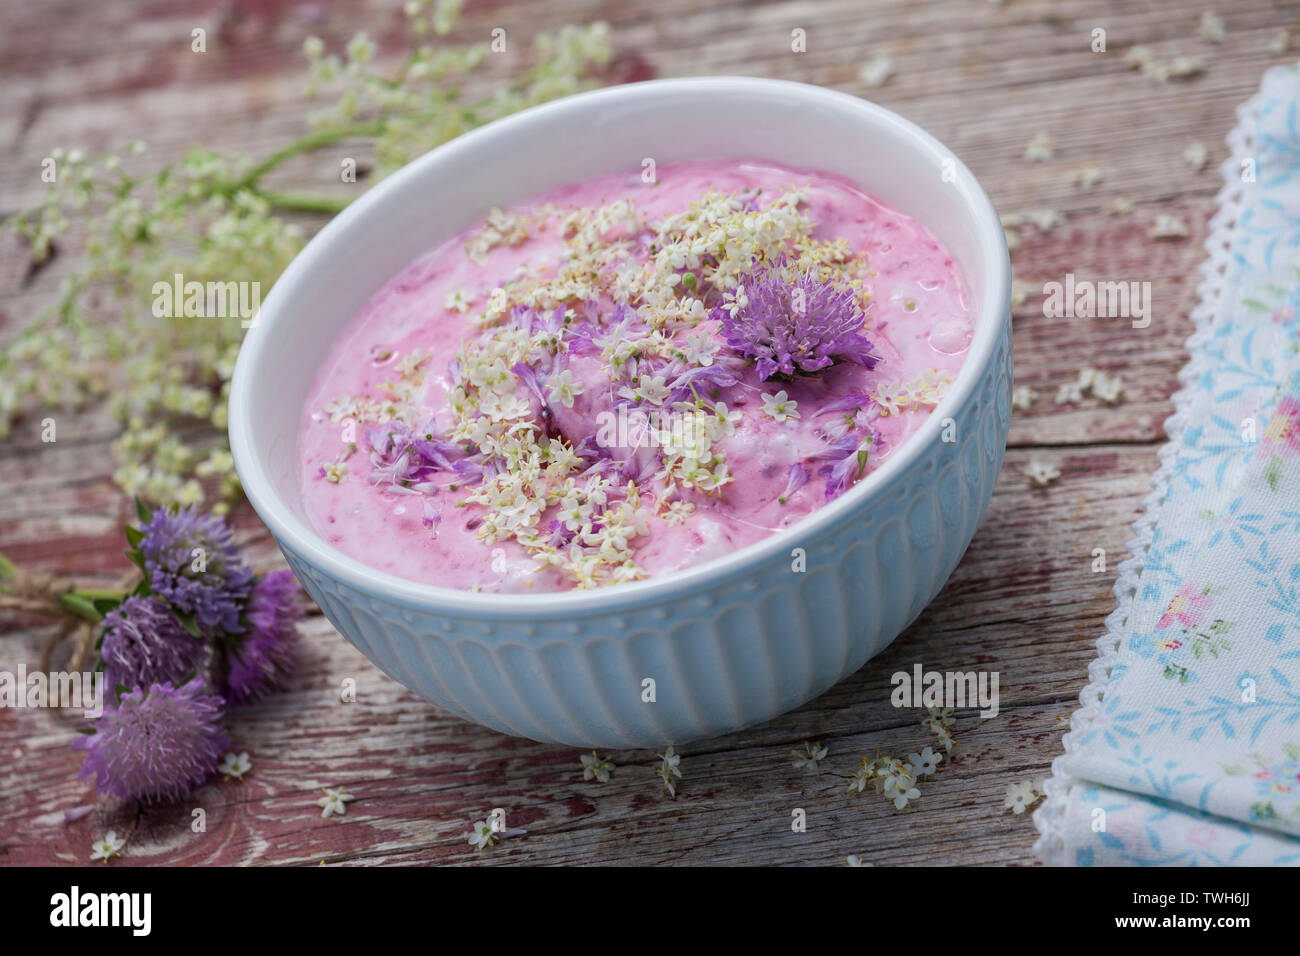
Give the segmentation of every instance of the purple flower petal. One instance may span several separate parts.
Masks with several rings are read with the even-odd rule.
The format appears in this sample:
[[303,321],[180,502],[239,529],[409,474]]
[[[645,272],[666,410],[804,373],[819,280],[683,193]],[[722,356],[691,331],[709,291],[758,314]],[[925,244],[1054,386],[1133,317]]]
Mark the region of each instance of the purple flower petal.
[[778,374],[812,373],[831,366],[837,360],[854,362],[870,369],[878,359],[869,341],[859,333],[866,319],[853,289],[816,278],[782,262],[757,267],[742,283],[746,304],[734,313],[724,306],[715,307],[710,316],[720,322],[722,334],[732,349],[754,360],[761,381]]

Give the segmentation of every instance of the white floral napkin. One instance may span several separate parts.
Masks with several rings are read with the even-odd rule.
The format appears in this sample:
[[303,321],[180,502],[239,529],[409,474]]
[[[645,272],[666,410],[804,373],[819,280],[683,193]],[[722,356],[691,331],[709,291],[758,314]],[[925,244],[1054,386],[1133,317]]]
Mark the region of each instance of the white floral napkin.
[[1037,849],[1044,862],[1071,865],[1168,865],[1300,864],[1300,311],[1300,71],[1277,68],[1266,73],[1259,93],[1239,109],[1208,247],[1189,351],[1158,472],[1114,591],[1118,600],[1081,699],[1035,820],[1041,834]]

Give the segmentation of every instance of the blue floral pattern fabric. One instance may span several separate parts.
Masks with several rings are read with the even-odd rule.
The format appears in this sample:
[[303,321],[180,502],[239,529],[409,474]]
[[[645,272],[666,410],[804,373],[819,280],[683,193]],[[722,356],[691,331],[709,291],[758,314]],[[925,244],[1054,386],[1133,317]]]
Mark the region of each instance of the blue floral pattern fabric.
[[1073,864],[1189,865],[1300,864],[1300,417],[1300,72],[1279,68],[1266,74],[1259,94],[1242,108],[1210,241],[1194,334],[1152,499],[1116,588],[1120,604],[1101,643],[1103,658],[1048,785],[1049,800],[1035,818],[1043,832],[1039,853],[1050,862]]

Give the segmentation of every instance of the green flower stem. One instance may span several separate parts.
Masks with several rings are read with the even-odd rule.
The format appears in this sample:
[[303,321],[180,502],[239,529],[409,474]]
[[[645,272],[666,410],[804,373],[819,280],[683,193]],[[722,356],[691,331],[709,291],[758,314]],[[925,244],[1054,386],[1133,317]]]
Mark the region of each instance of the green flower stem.
[[126,592],[119,589],[101,589],[75,588],[69,593],[74,593],[93,601],[102,599],[117,600],[124,599]]
[[120,600],[125,596],[121,590],[89,589],[73,588],[60,595],[60,604],[68,611],[93,623],[99,624],[105,616],[95,607],[95,601],[101,599]]
[[294,157],[343,140],[377,135],[383,128],[383,123],[375,121],[340,128],[320,131],[316,133],[306,135],[272,154],[249,170],[243,177],[231,185],[231,192],[237,192],[242,189],[254,189],[264,175]]
[[303,193],[264,190],[258,189],[256,193],[273,207],[281,210],[330,215],[337,214],[351,202],[351,198],[322,196]]
[[2,554],[0,554],[0,584],[13,577],[17,574],[17,566],[10,560]]
[[[103,615],[96,606],[96,602],[102,600],[121,601],[126,593],[118,589],[70,588],[57,596],[58,605],[70,613],[95,623],[103,620]],[[11,582],[21,577],[18,565],[4,555],[0,553],[0,594],[13,594]],[[20,593],[13,595],[30,610],[32,604],[38,604],[46,599],[43,595]],[[53,595],[50,595],[49,611],[54,612]]]

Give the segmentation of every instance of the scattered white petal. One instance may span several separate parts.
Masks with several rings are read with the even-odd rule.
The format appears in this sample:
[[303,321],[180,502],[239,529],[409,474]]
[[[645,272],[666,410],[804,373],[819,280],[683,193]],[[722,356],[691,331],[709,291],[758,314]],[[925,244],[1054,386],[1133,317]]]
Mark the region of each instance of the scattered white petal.
[[1024,158],[1029,161],[1046,162],[1054,157],[1054,141],[1051,135],[1045,130],[1039,130],[1033,136],[1024,149]]
[[937,733],[942,729],[951,728],[955,723],[954,708],[944,708],[932,707],[927,709],[927,717],[922,720],[922,725]]
[[224,754],[217,770],[227,780],[233,778],[242,780],[244,775],[251,771],[252,765],[249,755],[245,752],[237,754],[230,752]]
[[885,797],[892,800],[896,810],[902,810],[920,797],[920,791],[915,785],[916,779],[910,767],[902,767],[900,762],[894,762],[896,766],[888,766],[883,775],[883,782],[882,791]]
[[1059,405],[1066,404],[1075,404],[1080,403],[1083,399],[1083,391],[1078,382],[1067,382],[1059,386],[1055,400],[1055,404]]
[[1167,79],[1181,79],[1190,78],[1200,74],[1204,69],[1204,59],[1199,56],[1178,55],[1171,59],[1166,65],[1165,75]]
[[452,291],[447,293],[444,298],[444,308],[448,310],[463,314],[467,312],[475,297],[463,288],[458,290]]
[[469,844],[480,851],[494,844],[498,838],[496,833],[487,821],[480,820],[473,823],[471,832],[468,837]]
[[602,759],[593,751],[589,754],[581,754],[581,762],[584,768],[583,779],[588,780],[594,779],[599,782],[604,783],[609,781],[615,766],[607,757]]
[[1028,221],[1035,225],[1038,230],[1044,233],[1049,233],[1064,222],[1064,217],[1058,210],[1044,209],[1027,210],[1024,215]]
[[1004,800],[1004,807],[1012,810],[1014,814],[1018,815],[1022,814],[1037,800],[1039,795],[1030,781],[1007,784]]
[[1028,386],[1017,386],[1013,389],[1012,402],[1014,408],[1021,411],[1027,411],[1031,408],[1037,397],[1037,392]]
[[1033,284],[1019,280],[1013,280],[1011,290],[1011,306],[1013,310],[1022,308],[1027,302],[1030,295],[1037,291],[1039,287]]
[[126,840],[117,836],[115,830],[109,830],[100,840],[92,843],[91,861],[102,860],[106,862],[114,856],[120,856]]
[[1150,48],[1144,45],[1136,45],[1129,48],[1124,57],[1124,64],[1132,68],[1141,68],[1154,59],[1154,55]]
[[1207,10],[1202,13],[1198,30],[1199,35],[1213,42],[1220,43],[1224,41],[1226,35],[1223,22],[1214,12]]
[[1114,216],[1125,215],[1132,211],[1134,207],[1134,203],[1129,197],[1121,195],[1113,198],[1107,202],[1105,209],[1108,214]]
[[761,397],[763,406],[762,411],[777,422],[781,423],[801,417],[797,409],[797,402],[789,398],[783,389],[774,394],[763,393]]
[[792,750],[793,759],[793,766],[800,769],[813,770],[818,769],[819,762],[825,758],[828,752],[828,748],[819,742],[810,744],[807,740],[803,744],[803,750]]
[[1060,470],[1054,466],[1040,460],[1032,460],[1029,465],[1026,474],[1032,486],[1037,487],[1046,487],[1055,481],[1061,474]]
[[1147,77],[1158,83],[1166,83],[1171,80],[1186,79],[1199,74],[1204,68],[1204,59],[1198,56],[1178,55],[1169,60],[1159,60],[1147,46],[1137,45],[1128,50],[1124,58],[1125,64],[1134,69],[1138,69]]
[[894,74],[893,60],[887,55],[879,54],[863,65],[859,73],[859,77],[867,86],[875,88],[883,86]]
[[908,759],[914,774],[918,777],[932,775],[937,771],[938,765],[943,759],[943,755],[935,753],[932,748],[927,746],[920,752],[909,755]]
[[850,855],[845,858],[844,863],[845,866],[854,867],[873,867],[872,863],[864,861],[857,855]]
[[1280,55],[1286,53],[1290,45],[1290,34],[1288,30],[1284,28],[1280,28],[1271,36],[1269,44],[1269,50],[1271,54]]
[[1149,231],[1151,237],[1157,239],[1170,239],[1185,238],[1189,233],[1188,225],[1184,220],[1169,214],[1158,214]]
[[346,815],[346,804],[354,799],[354,796],[345,792],[342,787],[337,788],[321,788],[325,796],[316,801],[317,805],[322,807],[322,818],[327,818],[333,815]]
[[1092,385],[1092,393],[1099,400],[1108,405],[1118,404],[1122,396],[1124,387],[1121,378],[1108,376],[1103,373],[1098,373]]
[[1200,141],[1194,141],[1188,145],[1183,154],[1184,159],[1198,172],[1204,170],[1208,161],[1208,151],[1204,144]]
[[676,781],[682,777],[682,773],[679,767],[681,757],[674,752],[674,747],[669,745],[663,753],[656,752],[656,756],[660,757],[660,764],[654,771],[655,775],[660,776],[666,793],[674,798],[676,794]]
[[1072,171],[1072,180],[1077,186],[1085,191],[1091,191],[1105,178],[1100,166],[1096,164],[1087,164]]

